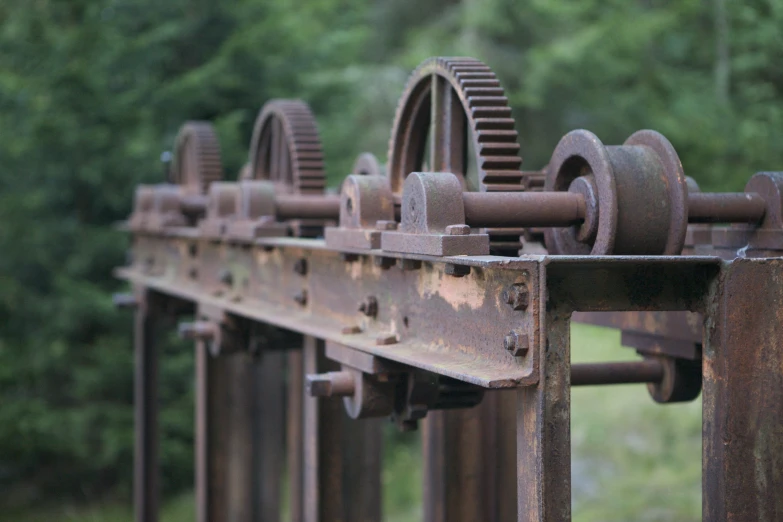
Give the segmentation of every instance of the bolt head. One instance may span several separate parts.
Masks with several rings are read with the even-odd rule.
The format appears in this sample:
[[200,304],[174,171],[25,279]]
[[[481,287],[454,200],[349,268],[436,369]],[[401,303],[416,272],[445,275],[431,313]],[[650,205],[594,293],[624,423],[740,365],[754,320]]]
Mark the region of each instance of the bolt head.
[[398,340],[396,335],[382,335],[376,338],[376,345],[388,345],[397,344]]
[[294,298],[295,302],[296,302],[302,306],[306,305],[307,301],[307,292],[306,290],[302,290],[302,291],[294,296]]
[[445,273],[452,276],[457,277],[462,277],[470,274],[471,269],[470,266],[458,265],[453,264],[448,262],[445,267]]
[[387,220],[378,220],[376,223],[376,229],[383,231],[390,231],[397,230],[399,224],[395,221]]
[[374,265],[384,270],[388,269],[396,263],[396,260],[393,258],[384,257],[380,256],[377,256],[373,258]]
[[398,259],[397,263],[401,270],[405,271],[414,270],[420,269],[422,264],[420,260],[409,259]]
[[526,310],[529,305],[529,291],[527,285],[523,283],[516,283],[502,292],[501,299],[508,304],[515,310]]
[[456,224],[454,225],[450,225],[446,227],[446,234],[451,235],[469,235],[471,230],[469,226],[464,224]]
[[526,356],[529,350],[529,342],[525,331],[515,330],[508,333],[504,338],[504,348],[516,357]]
[[308,267],[307,260],[303,258],[301,258],[296,261],[294,265],[294,269],[295,273],[303,276],[307,274]]
[[359,255],[358,254],[348,253],[341,253],[340,256],[342,261],[350,263],[358,261],[359,257]]
[[222,270],[219,277],[221,283],[231,286],[233,283],[233,274],[228,270]]
[[369,317],[376,317],[378,312],[378,302],[376,296],[369,296],[359,305],[359,311],[365,315]]

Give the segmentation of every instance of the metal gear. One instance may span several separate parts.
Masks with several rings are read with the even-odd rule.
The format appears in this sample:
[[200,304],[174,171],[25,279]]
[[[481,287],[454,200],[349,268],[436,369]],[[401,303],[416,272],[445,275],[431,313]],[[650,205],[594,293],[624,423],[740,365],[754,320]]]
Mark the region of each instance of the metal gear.
[[175,152],[169,173],[171,182],[182,186],[184,191],[188,195],[201,195],[206,194],[210,183],[223,179],[223,172],[219,142],[213,127],[210,123],[202,121],[188,121],[181,126],[175,141]]
[[[400,195],[405,177],[411,172],[422,170],[426,156],[425,145],[430,144],[429,170],[457,173],[463,181],[464,190],[483,192],[540,190],[543,185],[543,173],[522,171],[518,135],[508,102],[496,76],[486,64],[473,58],[451,58],[437,57],[426,60],[412,73],[398,105],[390,141],[388,171],[393,192]],[[528,233],[522,229],[490,229],[492,251],[515,256],[520,247],[520,236]]]
[[437,57],[426,60],[412,73],[397,107],[389,149],[389,172],[394,192],[400,193],[404,178],[411,172],[420,170],[425,160],[425,149],[428,133],[432,151],[429,163],[432,170],[453,172],[465,178],[468,174],[468,139],[473,150],[477,179],[466,179],[466,189],[473,191],[517,191],[540,185],[535,173],[521,172],[518,138],[508,101],[497,78],[487,65],[473,58],[451,58]]
[[301,194],[323,194],[326,183],[324,168],[323,150],[315,119],[308,105],[300,100],[275,99],[268,102],[263,106],[256,120],[249,150],[250,179],[270,180],[275,182],[277,190],[282,193]]
[[352,174],[367,175],[385,175],[385,170],[383,164],[382,166],[374,154],[366,152],[359,155],[356,159],[352,168]]

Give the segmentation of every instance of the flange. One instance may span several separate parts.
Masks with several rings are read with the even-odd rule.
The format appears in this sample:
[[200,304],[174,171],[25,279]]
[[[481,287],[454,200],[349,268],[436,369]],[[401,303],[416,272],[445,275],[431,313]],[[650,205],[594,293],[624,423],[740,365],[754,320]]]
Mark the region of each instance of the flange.
[[547,249],[552,254],[586,255],[676,255],[683,249],[688,221],[688,187],[679,159],[671,144],[659,133],[646,130],[635,133],[621,146],[605,146],[594,134],[584,130],[576,130],[569,133],[561,139],[554,152],[548,168],[545,190],[577,192],[583,195],[586,203],[585,222],[580,226],[546,229],[545,234]]

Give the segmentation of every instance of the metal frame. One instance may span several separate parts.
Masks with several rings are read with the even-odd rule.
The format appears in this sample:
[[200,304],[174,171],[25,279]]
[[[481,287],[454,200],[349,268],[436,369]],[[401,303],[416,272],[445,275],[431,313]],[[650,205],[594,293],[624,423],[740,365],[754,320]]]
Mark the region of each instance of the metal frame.
[[[303,335],[304,352],[288,351],[288,421],[283,420],[282,350],[299,347],[290,336],[285,346],[260,343],[253,355],[243,351],[210,357],[204,341],[197,343],[198,520],[277,520],[285,425],[294,521],[380,520],[378,420],[349,421],[339,401],[302,395],[302,375],[339,369],[324,354],[322,338],[409,370],[413,368],[457,379],[486,389],[515,388],[516,401],[505,392],[488,392],[480,408],[429,413],[424,427],[425,453],[425,520],[502,520],[559,521],[570,520],[570,323],[573,312],[636,311],[688,311],[703,317],[703,520],[779,520],[783,515],[783,474],[783,322],[779,316],[783,305],[783,258],[723,260],[705,256],[603,256],[439,257],[374,251],[336,252],[317,239],[263,239],[248,243],[209,241],[181,229],[161,234],[135,235],[133,264],[117,273],[133,285],[138,301],[136,324],[136,508],[138,521],[157,521],[157,455],[155,322],[166,299],[192,302],[201,317],[223,317],[249,325],[272,325]],[[498,444],[502,434],[481,421],[482,409],[516,402],[516,480],[497,462],[497,451],[508,451],[514,441]],[[500,298],[504,287],[522,279],[528,283],[530,308],[515,311]],[[503,347],[507,330],[516,329],[530,341],[527,356],[515,357]],[[369,318],[357,310],[363,299],[371,293],[379,298],[377,317]],[[647,322],[649,333],[671,339],[672,332]],[[506,507],[516,482],[516,511]],[[294,267],[303,258],[309,268],[303,276]]]

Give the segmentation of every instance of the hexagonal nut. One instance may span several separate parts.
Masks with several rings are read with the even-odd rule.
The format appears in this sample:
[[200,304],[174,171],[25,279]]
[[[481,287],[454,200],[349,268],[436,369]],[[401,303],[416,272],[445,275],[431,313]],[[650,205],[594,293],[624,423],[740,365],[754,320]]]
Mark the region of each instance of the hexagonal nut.
[[373,318],[377,316],[378,312],[378,302],[376,296],[369,296],[359,305],[359,311],[365,315]]
[[503,301],[510,305],[515,310],[526,310],[529,305],[529,291],[527,285],[523,283],[515,283],[507,289],[503,291],[502,297]]
[[505,336],[503,344],[505,349],[515,357],[519,357],[526,356],[529,350],[529,342],[527,333],[521,330],[513,330]]
[[385,220],[378,220],[376,223],[376,229],[383,231],[390,231],[397,230],[399,224],[395,221]]
[[462,224],[456,224],[452,225],[448,225],[445,229],[447,235],[469,235],[471,230],[469,225]]

